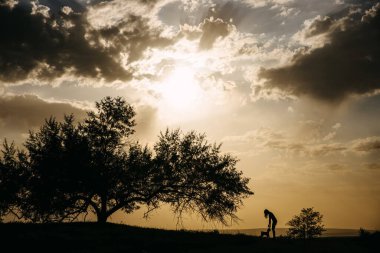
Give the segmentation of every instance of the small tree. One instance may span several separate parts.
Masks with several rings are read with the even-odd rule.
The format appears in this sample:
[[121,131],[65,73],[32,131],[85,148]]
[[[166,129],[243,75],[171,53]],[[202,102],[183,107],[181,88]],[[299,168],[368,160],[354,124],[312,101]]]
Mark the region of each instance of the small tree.
[[300,215],[295,216],[286,224],[290,226],[288,232],[288,236],[294,238],[298,238],[307,239],[316,237],[321,235],[324,230],[325,232],[324,226],[322,223],[323,214],[322,216],[319,212],[313,210],[313,208],[302,208]]

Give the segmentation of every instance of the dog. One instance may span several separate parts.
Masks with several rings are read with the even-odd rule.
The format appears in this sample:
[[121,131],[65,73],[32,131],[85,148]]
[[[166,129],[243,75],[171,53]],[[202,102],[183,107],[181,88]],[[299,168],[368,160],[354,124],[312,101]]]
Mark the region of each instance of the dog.
[[263,238],[261,237],[265,237],[269,238],[269,234],[271,230],[272,229],[268,228],[267,231],[261,231],[261,236],[259,237]]

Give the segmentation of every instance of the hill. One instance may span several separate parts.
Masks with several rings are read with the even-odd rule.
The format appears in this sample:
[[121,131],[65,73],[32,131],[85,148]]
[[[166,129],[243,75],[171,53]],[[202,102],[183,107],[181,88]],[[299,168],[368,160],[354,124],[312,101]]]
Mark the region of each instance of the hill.
[[275,240],[240,234],[221,234],[213,232],[179,231],[154,229],[115,224],[79,223],[49,224],[37,224],[7,223],[0,225],[0,247],[1,252],[88,252],[94,253],[101,252],[139,252],[143,253],[154,252],[216,252],[220,253],[227,252],[290,252],[294,253],[299,252],[343,252],[347,253],[354,252],[379,252],[379,234],[375,234],[366,238],[355,237],[327,238],[321,238],[313,240],[292,240],[284,238],[279,238]]

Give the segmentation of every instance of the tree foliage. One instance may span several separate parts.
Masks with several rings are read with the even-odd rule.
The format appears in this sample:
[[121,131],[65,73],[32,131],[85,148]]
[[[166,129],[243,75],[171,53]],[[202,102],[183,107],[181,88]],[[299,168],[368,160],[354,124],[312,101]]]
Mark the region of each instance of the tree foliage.
[[[48,119],[37,132],[31,132],[24,145],[27,152],[19,152],[5,142],[0,172],[2,189],[6,187],[9,198],[2,203],[1,210],[9,210],[5,206],[15,206],[23,218],[36,222],[61,221],[70,221],[91,211],[96,215],[99,222],[106,222],[111,215],[120,209],[129,214],[142,206],[147,206],[147,214],[164,203],[171,205],[175,214],[181,217],[183,212],[196,212],[205,220],[216,220],[226,224],[228,218],[236,219],[235,212],[242,203],[242,199],[253,194],[248,187],[249,179],[243,177],[242,173],[236,170],[237,159],[228,154],[221,154],[220,145],[208,143],[205,135],[192,132],[184,134],[179,130],[167,130],[160,134],[158,141],[152,149],[131,140],[130,136],[134,133],[134,109],[124,99],[107,97],[96,104],[96,110],[89,112],[84,122],[76,124],[73,115],[65,116],[64,122],[58,122],[53,118]],[[3,183],[11,180],[13,174],[22,176],[13,181],[17,187]],[[11,196],[18,196],[14,201]]]
[[180,130],[170,131],[168,130],[159,136],[159,140],[154,147],[156,156],[155,163],[159,170],[158,170],[156,182],[160,182],[163,194],[159,198],[172,206],[176,214],[180,216],[183,211],[192,211],[200,214],[204,220],[217,220],[226,225],[226,217],[236,219],[234,214],[241,203],[242,197],[246,197],[252,194],[247,185],[249,180],[242,177],[242,173],[236,170],[237,159],[228,154],[220,155],[220,145],[212,144],[208,143],[205,135],[199,134],[193,131],[186,134],[181,134]]
[[22,190],[22,182],[25,178],[25,174],[24,176],[26,166],[25,161],[25,154],[16,150],[14,143],[9,144],[5,138],[3,145],[0,156],[0,222],[2,219],[2,217],[10,213],[17,215],[17,209],[20,197],[19,195]]
[[27,179],[25,183],[26,192],[22,193],[22,200],[19,205],[23,218],[36,222],[59,221],[71,220],[76,218],[81,213],[86,212],[89,203],[86,199],[82,197],[82,193],[87,191],[92,187],[90,165],[91,156],[87,139],[82,136],[79,128],[73,125],[74,120],[73,116],[65,116],[64,121],[60,123],[53,118],[46,120],[43,126],[36,133],[30,132],[29,136],[24,145],[27,151],[28,164]]
[[300,214],[295,216],[286,224],[290,226],[288,231],[288,235],[293,238],[297,238],[306,239],[313,238],[321,235],[324,230],[325,232],[324,226],[322,223],[323,214],[322,216],[318,211],[314,211],[313,208],[303,208]]

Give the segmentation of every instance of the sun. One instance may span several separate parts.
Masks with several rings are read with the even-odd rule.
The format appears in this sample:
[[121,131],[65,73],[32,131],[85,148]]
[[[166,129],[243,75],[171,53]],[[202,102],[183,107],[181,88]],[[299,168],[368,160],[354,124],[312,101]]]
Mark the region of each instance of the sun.
[[173,69],[163,81],[159,84],[158,91],[160,94],[160,107],[167,113],[175,114],[174,116],[178,117],[182,115],[188,114],[187,115],[196,113],[197,109],[200,105],[203,95],[203,91],[199,84],[199,81],[197,80],[195,71],[192,68],[184,66],[178,66]]

